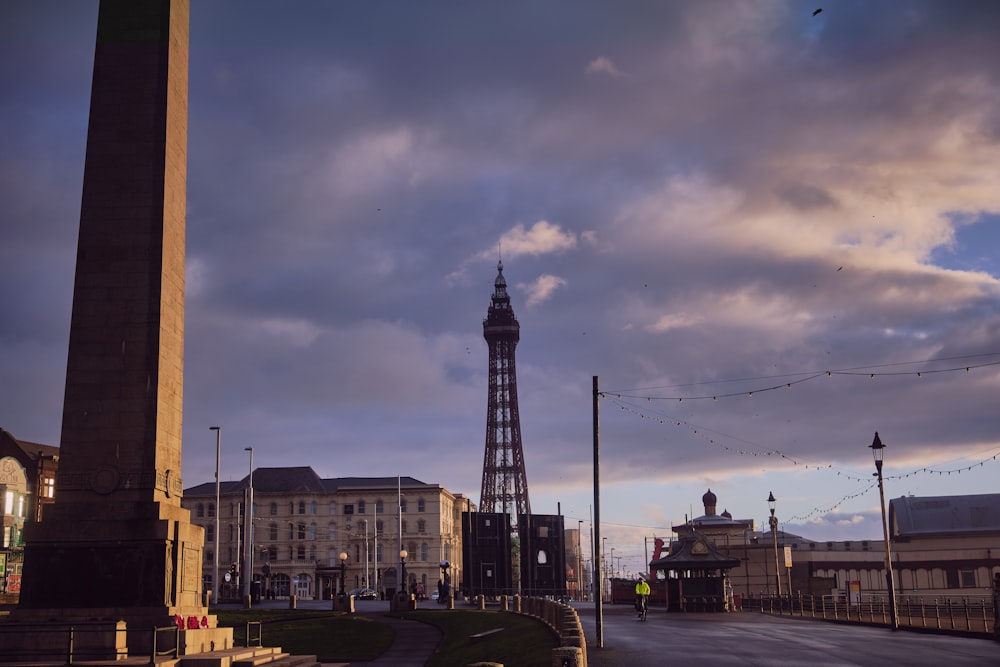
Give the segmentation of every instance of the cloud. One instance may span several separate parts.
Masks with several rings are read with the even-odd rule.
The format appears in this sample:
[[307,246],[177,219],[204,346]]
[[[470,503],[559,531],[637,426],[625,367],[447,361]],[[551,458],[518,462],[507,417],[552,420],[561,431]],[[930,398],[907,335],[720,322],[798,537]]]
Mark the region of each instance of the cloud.
[[613,61],[609,58],[605,56],[601,56],[587,63],[585,70],[586,74],[607,74],[614,78],[628,78],[629,75],[619,70]]
[[528,294],[527,303],[528,306],[536,306],[548,300],[554,293],[558,289],[566,285],[567,281],[560,277],[548,274],[543,274],[531,283],[518,283],[517,287]]
[[559,226],[543,220],[537,222],[528,230],[520,223],[500,237],[500,251],[506,256],[512,258],[524,255],[536,256],[553,253],[560,253],[575,247],[577,243],[575,235],[565,231]]

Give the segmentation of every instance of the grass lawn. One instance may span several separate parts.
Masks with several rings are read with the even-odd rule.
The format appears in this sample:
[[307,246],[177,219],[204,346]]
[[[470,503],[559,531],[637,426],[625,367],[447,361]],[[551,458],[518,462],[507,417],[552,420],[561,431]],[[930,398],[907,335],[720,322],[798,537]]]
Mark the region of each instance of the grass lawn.
[[[450,667],[481,661],[495,662],[518,667],[550,667],[552,659],[551,651],[559,645],[554,634],[542,623],[529,617],[497,611],[485,610],[418,610],[405,613],[405,617],[432,624],[442,629],[443,638],[438,650],[426,665],[430,667]],[[470,636],[498,628],[503,630],[479,639],[474,639]]]
[[[392,629],[378,621],[378,616],[370,618],[329,611],[307,610],[271,610],[215,609],[219,626],[234,628],[234,641],[237,646],[244,645],[247,621],[261,621],[262,643],[266,646],[280,646],[286,653],[316,655],[320,662],[373,660],[388,648],[393,638]],[[558,646],[557,639],[542,623],[528,617],[496,611],[466,610],[418,610],[401,616],[431,624],[441,629],[443,636],[441,644],[428,663],[429,667],[451,667],[478,661],[489,661],[522,667],[548,667],[551,663],[551,651]],[[497,628],[504,629],[481,639],[471,639],[471,635]]]
[[241,647],[245,642],[247,621],[261,621],[261,636],[263,645],[281,647],[284,652],[303,655],[316,655],[319,662],[358,661],[373,660],[388,648],[393,638],[392,630],[387,626],[373,619],[329,611],[304,610],[214,610],[220,627],[234,627],[234,644]]

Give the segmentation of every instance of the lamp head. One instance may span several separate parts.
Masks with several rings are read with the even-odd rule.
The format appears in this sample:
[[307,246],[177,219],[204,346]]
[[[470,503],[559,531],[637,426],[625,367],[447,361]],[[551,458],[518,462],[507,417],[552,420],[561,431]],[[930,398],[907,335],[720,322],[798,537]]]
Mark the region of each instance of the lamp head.
[[341,562],[342,563],[346,563],[348,556],[346,552],[342,552],[339,554],[339,558]]
[[404,549],[399,552],[399,553],[401,560],[405,561],[408,555],[408,552]]
[[880,467],[883,460],[885,446],[880,439],[878,432],[876,432],[872,443],[870,447],[873,451],[873,456],[877,466]]
[[774,515],[776,503],[776,500],[773,494],[773,492],[769,492],[769,496],[767,500],[770,512],[772,516]]

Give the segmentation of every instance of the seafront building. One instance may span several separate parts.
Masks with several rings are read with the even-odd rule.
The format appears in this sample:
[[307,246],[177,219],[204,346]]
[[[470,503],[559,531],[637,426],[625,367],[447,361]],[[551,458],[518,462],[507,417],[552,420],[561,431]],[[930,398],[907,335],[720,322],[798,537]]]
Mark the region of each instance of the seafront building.
[[[329,599],[339,591],[342,553],[347,555],[344,562],[345,590],[370,588],[380,597],[398,590],[399,551],[406,550],[405,570],[408,590],[425,598],[436,590],[442,561],[448,561],[451,577],[461,576],[461,513],[475,509],[464,495],[409,477],[360,477],[320,478],[311,467],[258,468],[240,481],[221,482],[218,510],[215,505],[216,484],[211,482],[185,489],[182,505],[191,511],[193,523],[206,529],[206,542],[202,569],[205,591],[213,588],[215,525],[219,525],[220,599],[238,599],[244,591],[241,577],[248,572],[252,578],[251,595],[262,597],[285,597],[294,595],[301,599]],[[251,558],[246,562],[244,502],[252,484],[253,496],[253,527],[250,534]]]

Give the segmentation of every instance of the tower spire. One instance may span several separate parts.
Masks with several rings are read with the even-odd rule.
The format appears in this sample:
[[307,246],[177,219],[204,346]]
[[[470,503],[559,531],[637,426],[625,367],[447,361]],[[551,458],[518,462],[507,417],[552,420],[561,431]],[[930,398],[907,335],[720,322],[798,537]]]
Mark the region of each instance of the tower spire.
[[519,515],[530,514],[530,509],[521,438],[516,381],[515,349],[519,339],[519,324],[512,309],[503,272],[503,262],[498,260],[494,289],[487,315],[483,323],[484,335],[489,347],[489,376],[486,438],[480,506],[482,512],[510,514],[512,525],[517,523]]

